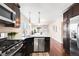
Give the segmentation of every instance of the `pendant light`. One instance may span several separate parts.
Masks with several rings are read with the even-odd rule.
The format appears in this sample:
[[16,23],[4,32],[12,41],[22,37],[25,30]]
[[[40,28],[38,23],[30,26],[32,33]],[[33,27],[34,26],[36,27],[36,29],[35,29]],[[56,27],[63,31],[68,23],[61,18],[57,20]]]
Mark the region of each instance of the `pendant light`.
[[40,12],[38,12],[39,17],[38,20],[38,24],[40,24]]
[[40,25],[39,27],[40,23],[40,12],[38,12],[38,27],[37,28],[39,33]]
[[29,24],[31,24],[31,12],[29,12]]

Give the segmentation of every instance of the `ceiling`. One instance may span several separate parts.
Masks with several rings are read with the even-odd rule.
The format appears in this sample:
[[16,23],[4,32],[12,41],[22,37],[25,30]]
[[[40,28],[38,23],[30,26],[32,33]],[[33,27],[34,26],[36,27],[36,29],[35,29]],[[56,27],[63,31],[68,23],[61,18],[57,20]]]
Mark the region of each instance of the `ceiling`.
[[40,12],[40,23],[43,24],[47,24],[51,22],[52,20],[52,22],[56,21],[59,17],[63,15],[64,10],[66,9],[71,5],[73,4],[71,3],[20,3],[21,8],[20,9],[22,14],[26,16],[24,17],[28,17],[26,18],[29,19],[29,11],[30,13],[30,18],[32,23],[34,24],[38,24],[38,20],[39,16],[38,12]]

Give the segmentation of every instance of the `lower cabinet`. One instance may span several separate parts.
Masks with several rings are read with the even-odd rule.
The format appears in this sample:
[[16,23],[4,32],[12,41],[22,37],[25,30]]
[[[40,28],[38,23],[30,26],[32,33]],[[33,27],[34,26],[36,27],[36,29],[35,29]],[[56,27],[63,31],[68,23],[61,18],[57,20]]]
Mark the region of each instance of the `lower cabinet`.
[[26,56],[30,56],[33,51],[33,40],[34,42],[33,38],[28,38],[24,40],[23,43],[22,51],[22,55]]
[[35,37],[31,38],[28,38],[24,40],[22,50],[23,54],[29,56],[27,55],[31,55],[31,53],[36,52],[49,52],[50,48],[50,38],[48,37]]
[[45,40],[45,52],[49,52],[50,50],[50,37],[46,37]]

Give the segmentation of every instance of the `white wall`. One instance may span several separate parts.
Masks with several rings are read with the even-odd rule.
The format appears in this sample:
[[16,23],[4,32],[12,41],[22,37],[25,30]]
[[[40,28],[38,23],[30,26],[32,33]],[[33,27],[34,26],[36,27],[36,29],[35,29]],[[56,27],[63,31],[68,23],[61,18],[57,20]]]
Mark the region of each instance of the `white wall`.
[[[18,30],[16,31],[18,31],[18,35],[17,33],[14,39],[23,39],[23,37],[29,35],[30,32],[29,23],[28,19],[22,14],[21,15],[21,21],[20,28],[19,28],[15,30],[14,31]],[[25,31],[25,35],[24,33]]]
[[[49,27],[50,34],[51,38],[52,38],[61,43],[63,43],[62,40],[63,40],[62,36],[63,38],[62,32],[63,34],[63,27],[62,29],[63,23],[63,16],[60,16],[56,22],[50,24]],[[57,29],[57,30],[56,31],[56,29]]]

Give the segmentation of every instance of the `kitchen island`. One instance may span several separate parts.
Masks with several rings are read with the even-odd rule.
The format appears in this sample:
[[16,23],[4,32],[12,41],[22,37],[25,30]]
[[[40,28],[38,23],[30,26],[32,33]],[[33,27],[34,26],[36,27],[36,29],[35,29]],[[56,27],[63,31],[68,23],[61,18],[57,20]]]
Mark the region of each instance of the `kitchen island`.
[[50,37],[42,36],[32,36],[28,38],[26,38],[23,42],[23,49],[22,50],[24,55],[28,55],[28,56],[32,54],[30,53],[37,52],[49,52],[50,50]]

